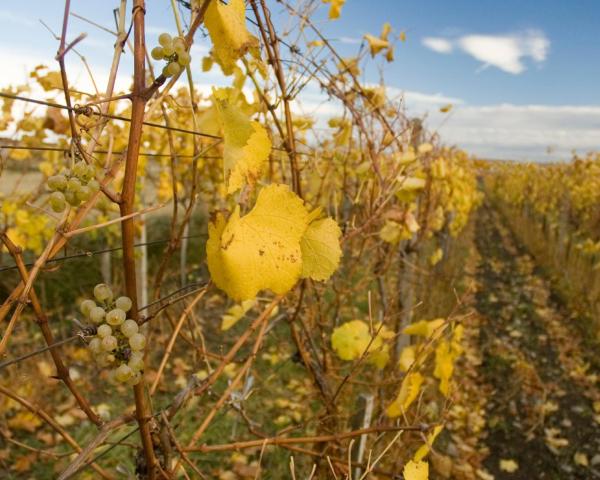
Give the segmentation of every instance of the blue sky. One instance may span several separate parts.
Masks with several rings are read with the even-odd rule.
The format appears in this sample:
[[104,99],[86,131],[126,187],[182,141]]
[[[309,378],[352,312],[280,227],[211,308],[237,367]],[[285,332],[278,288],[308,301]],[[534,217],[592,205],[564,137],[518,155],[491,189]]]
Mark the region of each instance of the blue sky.
[[[365,33],[379,34],[383,22],[390,22],[396,31],[406,31],[407,41],[396,46],[396,61],[388,65],[376,59],[362,80],[373,83],[379,80],[378,68],[383,66],[390,95],[404,97],[409,115],[427,115],[429,127],[440,131],[443,140],[481,156],[542,161],[568,158],[573,148],[582,153],[593,149],[600,150],[600,89],[597,85],[600,74],[600,1],[594,0],[501,0],[347,0],[340,19],[332,22],[326,21],[327,5],[321,7],[313,19],[345,56],[356,52]],[[4,71],[0,85],[22,81],[28,68],[42,61],[52,66],[57,44],[37,19],[43,19],[55,32],[60,30],[64,5],[63,0],[34,0],[11,2],[5,1],[0,3],[0,59]],[[100,84],[111,60],[113,37],[75,18],[70,18],[70,37],[86,31],[89,37],[78,47],[98,74]],[[119,0],[72,0],[72,10],[108,27],[114,26],[112,10]],[[149,45],[160,30],[175,30],[169,0],[147,0]],[[71,55],[69,66],[70,74],[76,81],[87,76],[80,62]],[[207,39],[201,40],[192,57],[197,63],[210,44]],[[438,108],[449,101],[456,105],[449,117],[440,113]],[[130,59],[126,55],[121,82],[126,85]],[[204,76],[206,84],[223,82],[216,73]],[[306,97],[318,100],[319,92],[314,90]],[[273,1],[269,1],[276,13],[282,8]]]

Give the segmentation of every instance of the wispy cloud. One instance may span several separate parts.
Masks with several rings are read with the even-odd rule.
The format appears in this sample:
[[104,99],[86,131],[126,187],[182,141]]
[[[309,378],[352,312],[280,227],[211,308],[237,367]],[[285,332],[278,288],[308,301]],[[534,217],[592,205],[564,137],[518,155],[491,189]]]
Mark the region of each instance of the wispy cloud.
[[453,49],[453,45],[451,41],[447,39],[438,37],[426,37],[422,39],[422,44],[428,48],[438,53],[450,53]]
[[550,41],[541,30],[526,30],[526,31],[502,35],[470,34],[451,39],[436,37],[425,37],[422,41],[423,45],[434,51],[445,54],[450,53],[456,48],[482,62],[482,69],[492,66],[512,74],[520,74],[526,70],[525,60],[529,59],[538,65],[546,60],[550,46]]

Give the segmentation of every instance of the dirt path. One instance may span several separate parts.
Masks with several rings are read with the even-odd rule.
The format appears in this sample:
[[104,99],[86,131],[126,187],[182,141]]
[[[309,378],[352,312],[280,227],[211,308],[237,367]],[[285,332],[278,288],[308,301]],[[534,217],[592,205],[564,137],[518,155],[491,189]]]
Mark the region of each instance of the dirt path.
[[583,346],[573,320],[564,307],[555,301],[548,283],[536,268],[531,257],[519,246],[497,212],[484,206],[477,216],[475,243],[481,259],[477,271],[478,292],[475,298],[475,308],[483,318],[479,338],[479,347],[483,361],[480,370],[482,377],[492,388],[486,406],[486,431],[484,441],[490,452],[484,463],[486,470],[497,479],[600,479],[600,418],[599,371],[588,364],[597,364],[597,352]]

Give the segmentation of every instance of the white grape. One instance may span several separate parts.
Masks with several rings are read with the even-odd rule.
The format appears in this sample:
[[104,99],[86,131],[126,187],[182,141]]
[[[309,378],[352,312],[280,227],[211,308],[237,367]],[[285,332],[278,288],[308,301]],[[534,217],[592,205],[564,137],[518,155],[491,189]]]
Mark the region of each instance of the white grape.
[[92,322],[96,323],[100,323],[105,318],[106,314],[105,310],[101,307],[100,306],[96,306],[91,308],[89,314],[89,318]]
[[103,302],[112,300],[113,296],[113,293],[111,289],[107,284],[102,283],[94,286],[94,297],[99,301]]
[[106,313],[106,322],[110,325],[117,326],[121,324],[125,321],[126,317],[126,312],[118,308],[116,308]]
[[76,193],[76,198],[80,201],[87,201],[91,196],[93,192],[92,191],[90,187],[86,185],[82,185],[78,191]]
[[94,179],[92,179],[88,182],[87,186],[92,192],[93,193],[97,192],[100,188],[100,185],[98,181]]
[[178,63],[183,67],[184,67],[190,64],[191,60],[191,59],[190,55],[186,52],[185,51],[181,53],[178,53]]
[[87,164],[83,161],[79,161],[74,165],[73,170],[74,175],[80,178],[86,175],[87,173]]
[[136,372],[144,369],[144,362],[143,357],[136,356],[131,358],[130,359],[128,363],[129,367],[134,371]]
[[90,342],[88,346],[89,348],[92,353],[97,353],[101,352],[101,339],[97,337],[94,337]]
[[80,311],[87,317],[89,317],[90,312],[92,308],[96,307],[96,303],[92,300],[88,299],[81,301],[80,307]]
[[139,372],[135,372],[127,381],[127,385],[132,386],[137,385],[140,381],[142,377],[141,373]]
[[108,352],[112,351],[117,348],[118,344],[117,338],[115,336],[110,335],[106,336],[102,339],[102,348],[103,350]]
[[172,38],[170,34],[166,33],[163,33],[159,35],[158,39],[159,43],[162,47],[171,46],[172,42]]
[[167,76],[173,76],[179,74],[182,69],[182,67],[177,63],[173,62],[168,65],[167,64],[166,70],[168,74]]
[[116,308],[118,308],[126,312],[130,310],[132,306],[132,302],[130,298],[126,296],[122,296],[117,298],[115,302]]
[[74,177],[71,177],[67,182],[67,189],[73,193],[77,193],[80,189],[82,185],[79,179]]
[[132,336],[138,332],[138,325],[135,321],[131,319],[127,319],[121,326],[121,331],[125,337],[129,337],[128,338]]
[[102,338],[104,338],[111,335],[112,333],[112,329],[109,325],[105,324],[103,324],[98,327],[97,331],[97,335]]
[[54,212],[61,213],[66,207],[66,202],[65,195],[59,191],[54,191],[50,196],[49,200],[50,206]]
[[129,338],[129,343],[132,349],[140,351],[144,349],[146,343],[146,339],[144,335],[140,333],[136,333],[130,337]]
[[115,379],[120,382],[126,382],[133,374],[133,372],[131,368],[126,364],[121,364],[115,371]]
[[47,183],[48,187],[53,190],[63,190],[66,188],[67,184],[67,180],[65,176],[58,174],[60,175],[55,175],[48,178]]
[[76,193],[76,192],[69,190],[68,190],[64,192],[65,200],[72,206],[78,206],[80,202],[77,198]]
[[163,50],[164,49],[160,47],[156,47],[152,49],[151,53],[151,57],[155,60],[162,60],[164,55]]

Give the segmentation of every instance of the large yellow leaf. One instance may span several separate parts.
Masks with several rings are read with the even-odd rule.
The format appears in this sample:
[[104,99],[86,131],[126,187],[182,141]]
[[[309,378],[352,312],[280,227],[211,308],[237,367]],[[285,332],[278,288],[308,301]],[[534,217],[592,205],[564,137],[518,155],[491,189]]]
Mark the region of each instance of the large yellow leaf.
[[278,294],[283,294],[290,290],[299,279],[302,272],[301,239],[308,226],[309,215],[301,199],[284,185],[271,185],[260,190],[255,206],[247,215],[241,217],[238,206],[227,221],[220,213],[214,222],[209,225],[209,238],[207,244],[207,257],[209,270],[214,283],[236,301],[246,300],[255,297],[260,290],[268,289]]
[[229,88],[223,88],[213,90],[213,97],[224,136],[224,171],[228,194],[235,192],[246,183],[252,186],[262,174],[263,168],[269,156],[272,145],[265,128],[257,122],[250,120],[232,101],[233,90]]
[[405,376],[402,382],[399,393],[393,403],[389,405],[386,411],[387,416],[394,418],[399,416],[406,412],[407,410],[419,394],[420,388],[424,380],[423,376],[418,372],[414,372]]
[[404,480],[429,480],[429,466],[427,462],[421,461],[410,461],[404,466],[403,473]]
[[341,231],[337,223],[331,217],[313,221],[308,227],[301,240],[302,260],[303,267],[302,274],[303,279],[309,277],[320,282],[326,280],[334,273],[338,266],[342,254],[339,241],[341,235]]
[[247,52],[249,48],[258,46],[258,40],[247,31],[246,22],[245,0],[231,0],[226,4],[218,0],[212,0],[206,12],[204,21],[214,46],[214,54],[225,75],[230,75],[233,71],[237,60]]

